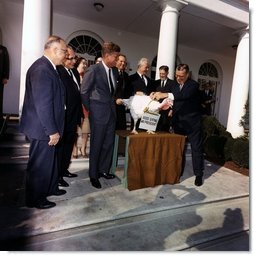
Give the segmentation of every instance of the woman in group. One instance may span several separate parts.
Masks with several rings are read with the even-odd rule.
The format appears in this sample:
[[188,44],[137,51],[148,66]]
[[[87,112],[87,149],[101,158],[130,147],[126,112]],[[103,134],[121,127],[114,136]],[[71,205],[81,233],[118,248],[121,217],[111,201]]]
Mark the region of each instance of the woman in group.
[[[83,108],[83,110],[84,118],[80,128],[79,126],[77,129],[77,133],[78,135],[76,143],[74,144],[73,153],[73,158],[78,158],[80,151],[81,157],[86,158],[88,157],[87,150],[87,145],[90,131],[89,114],[87,110],[86,110],[84,106],[82,106]],[[76,62],[75,65],[75,67],[79,73],[80,77],[80,82],[81,84],[84,74],[84,73],[87,67],[87,62],[85,58],[81,57],[79,57]]]

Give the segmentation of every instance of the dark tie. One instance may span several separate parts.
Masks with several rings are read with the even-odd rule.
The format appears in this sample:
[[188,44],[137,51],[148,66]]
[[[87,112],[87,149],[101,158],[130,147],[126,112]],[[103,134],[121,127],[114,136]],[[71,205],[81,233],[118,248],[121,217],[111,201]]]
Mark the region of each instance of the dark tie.
[[71,69],[68,69],[68,72],[71,78],[77,87],[78,90],[80,90],[78,83],[74,77],[73,73],[72,73]]
[[73,79],[73,77],[72,73],[70,69],[68,69],[68,72],[71,78]]
[[123,73],[123,71],[119,71],[119,81],[120,85],[124,90],[125,87],[125,83]]
[[114,93],[114,88],[111,76],[111,69],[109,69],[109,80],[111,95],[115,94]]
[[164,84],[165,80],[163,80],[161,86],[162,87],[164,87]]
[[145,84],[146,86],[146,83],[143,75],[141,75],[142,80]]

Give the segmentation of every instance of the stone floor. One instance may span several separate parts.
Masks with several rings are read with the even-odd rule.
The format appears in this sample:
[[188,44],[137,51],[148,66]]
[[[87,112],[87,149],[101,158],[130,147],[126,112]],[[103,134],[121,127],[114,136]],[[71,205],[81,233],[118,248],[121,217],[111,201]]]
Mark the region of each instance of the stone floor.
[[[203,187],[195,187],[192,172],[191,157],[187,154],[187,164],[180,183],[173,185],[162,185],[154,187],[130,191],[122,186],[120,179],[106,180],[101,178],[102,189],[98,190],[90,185],[88,174],[88,159],[73,159],[69,170],[78,174],[78,178],[65,178],[70,185],[65,195],[59,197],[53,196],[48,199],[56,202],[57,206],[47,210],[30,209],[24,206],[24,181],[29,145],[24,136],[18,133],[17,124],[10,123],[0,141],[0,210],[1,214],[0,223],[0,251],[7,251],[91,251],[145,252],[154,251],[160,252],[171,251],[231,251],[246,252],[250,251],[249,238],[249,225],[250,221],[249,210],[249,177],[206,161],[205,179]],[[118,175],[122,173],[124,158],[120,157],[118,162],[119,166]]]

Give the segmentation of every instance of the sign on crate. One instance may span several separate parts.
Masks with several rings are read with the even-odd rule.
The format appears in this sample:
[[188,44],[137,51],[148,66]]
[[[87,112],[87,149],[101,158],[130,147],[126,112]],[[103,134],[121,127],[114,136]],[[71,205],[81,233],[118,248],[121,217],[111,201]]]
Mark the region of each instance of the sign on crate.
[[160,114],[156,114],[144,113],[141,118],[141,119],[139,127],[141,129],[143,129],[151,131],[156,131],[156,129],[160,116]]

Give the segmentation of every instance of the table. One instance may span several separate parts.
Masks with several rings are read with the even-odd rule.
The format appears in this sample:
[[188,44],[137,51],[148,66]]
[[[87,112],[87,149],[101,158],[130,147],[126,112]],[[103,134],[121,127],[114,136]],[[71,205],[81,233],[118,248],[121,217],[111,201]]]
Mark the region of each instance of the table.
[[113,158],[111,171],[115,174],[116,173],[119,145],[119,138],[125,138],[125,150],[124,173],[121,181],[125,188],[132,190],[164,184],[174,184],[179,183],[182,170],[182,159],[184,151],[186,137],[181,135],[161,132],[156,132],[156,134],[149,134],[146,132],[140,132],[136,135],[131,134],[130,131],[124,130],[117,130],[115,136],[115,140]]

